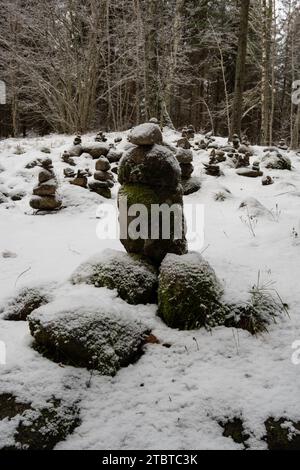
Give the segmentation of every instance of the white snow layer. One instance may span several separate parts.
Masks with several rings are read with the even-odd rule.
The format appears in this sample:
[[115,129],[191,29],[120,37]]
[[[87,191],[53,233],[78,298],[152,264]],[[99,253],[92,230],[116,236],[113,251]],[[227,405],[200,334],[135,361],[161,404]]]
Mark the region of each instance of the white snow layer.
[[[203,204],[205,212],[205,240],[203,256],[208,260],[225,286],[227,301],[243,300],[260,273],[261,282],[271,282],[289,307],[290,318],[286,317],[271,327],[269,333],[255,338],[245,331],[217,328],[210,332],[204,331],[180,332],[166,327],[156,315],[155,306],[129,307],[138,319],[147,323],[161,343],[148,345],[145,353],[136,364],[120,370],[114,378],[94,374],[88,389],[85,382],[91,378],[88,371],[67,366],[62,367],[43,357],[31,347],[32,342],[27,323],[0,320],[0,340],[6,344],[6,365],[0,365],[0,393],[13,393],[18,398],[42,404],[53,395],[81,399],[81,424],[67,440],[57,445],[56,449],[240,449],[240,445],[225,437],[218,421],[226,418],[241,417],[250,436],[249,444],[252,449],[266,448],[266,444],[261,439],[265,431],[263,423],[270,416],[300,420],[299,392],[300,380],[300,366],[292,363],[293,343],[300,338],[300,288],[300,158],[290,152],[293,170],[263,170],[274,178],[275,185],[262,186],[261,179],[243,178],[225,164],[220,164],[225,176],[216,178],[204,175],[202,163],[208,161],[208,152],[194,151],[194,176],[203,176],[203,185],[199,192],[185,198],[185,204]],[[43,138],[9,139],[0,142],[0,190],[8,195],[8,201],[0,205],[0,302],[20,287],[58,283],[56,298],[63,298],[70,286],[64,283],[79,264],[106,248],[124,250],[118,240],[99,240],[96,235],[98,206],[104,201],[100,196],[72,185],[63,176],[64,163],[60,159],[63,150],[71,146],[72,138],[64,135],[51,135]],[[37,179],[38,168],[24,169],[27,163],[43,156],[42,147],[49,147],[65,208],[59,212],[47,215],[35,215],[28,204]],[[111,303],[120,314],[127,314],[128,306],[116,296],[116,292],[85,286],[75,286],[78,296],[85,295],[92,303],[94,295],[104,303]],[[257,208],[251,230],[246,210],[239,209],[241,202],[254,197],[262,206],[250,204],[251,210]],[[78,168],[95,168],[93,160],[82,156],[75,159]],[[12,423],[7,420],[0,422],[0,441],[11,432]],[[225,187],[231,191],[231,197],[222,202],[215,200],[215,194]],[[164,140],[172,145],[180,135],[168,130],[164,134]],[[116,135],[123,135],[123,140],[116,148],[125,149],[127,133],[112,134],[108,135],[110,144]],[[12,192],[25,192],[25,197],[19,201],[11,201]],[[255,154],[251,161],[261,158],[264,149],[254,146]],[[116,204],[117,184],[113,191],[113,203]],[[90,136],[83,136],[83,143],[93,140]],[[217,142],[225,143],[224,139],[217,138]],[[168,342],[171,348],[163,347]],[[273,217],[261,216],[268,213]]]

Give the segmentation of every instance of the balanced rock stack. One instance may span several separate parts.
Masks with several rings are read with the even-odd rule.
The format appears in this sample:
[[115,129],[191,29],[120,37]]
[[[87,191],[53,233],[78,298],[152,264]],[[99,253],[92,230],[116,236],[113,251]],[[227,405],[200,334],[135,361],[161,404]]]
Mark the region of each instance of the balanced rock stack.
[[263,176],[263,172],[260,169],[260,163],[257,161],[255,161],[252,166],[252,168],[241,168],[236,171],[237,174],[241,176],[254,178],[258,177]]
[[232,143],[235,149],[238,150],[240,146],[240,140],[237,134],[234,134],[232,138]]
[[194,170],[193,161],[193,154],[190,149],[186,149],[179,147],[176,152],[176,158],[179,163],[181,171],[181,181],[183,189],[183,194],[188,195],[198,191],[201,187],[200,179],[196,177],[191,177]]
[[95,168],[96,170],[94,174],[94,180],[90,182],[88,186],[91,191],[96,193],[106,198],[111,198],[111,192],[110,188],[114,187],[114,178],[113,173],[110,172],[111,165],[110,165],[109,161],[106,157],[102,156],[96,161]]
[[95,138],[95,142],[106,142],[107,140],[107,139],[103,131],[99,131],[96,136]]
[[84,188],[88,187],[87,186],[87,178],[88,174],[86,170],[78,170],[77,173],[76,177],[71,181],[70,180],[70,184]]
[[71,156],[69,152],[66,149],[63,153],[62,157],[61,158],[64,163],[66,163],[71,166],[76,166],[76,164],[74,160]]
[[57,181],[53,169],[52,161],[49,157],[40,162],[42,167],[42,168],[38,176],[38,184],[33,190],[33,196],[30,200],[30,205],[33,209],[37,210],[46,211],[51,211],[60,209],[62,205],[62,200],[56,195],[57,187]]
[[77,135],[74,139],[73,144],[73,146],[67,151],[65,155],[68,154],[70,158],[71,157],[79,157],[83,153],[82,142],[81,136]]
[[[121,186],[118,196],[120,232],[120,239],[126,250],[130,253],[140,254],[145,256],[158,266],[167,253],[184,254],[187,250],[187,244],[185,236],[185,222],[184,218],[181,179],[181,170],[175,155],[166,147],[162,145],[163,141],[162,134],[159,126],[153,123],[146,123],[133,128],[128,138],[132,145],[125,153],[120,162],[118,176]],[[158,207],[163,204],[176,209],[169,221],[170,226],[168,235],[164,237],[163,228],[163,217],[150,217],[154,207]],[[133,215],[131,208],[135,204],[140,204],[141,210],[138,217]],[[140,237],[130,231],[135,223],[139,228]]]

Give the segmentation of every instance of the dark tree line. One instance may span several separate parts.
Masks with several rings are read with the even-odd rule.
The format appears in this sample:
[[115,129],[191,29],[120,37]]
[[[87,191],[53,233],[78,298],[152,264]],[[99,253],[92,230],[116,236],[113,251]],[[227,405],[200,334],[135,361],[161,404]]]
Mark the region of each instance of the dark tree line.
[[299,146],[300,106],[291,102],[292,85],[300,76],[300,9],[298,0],[230,0],[226,2],[217,0],[50,0],[2,0],[0,7],[0,79],[5,80],[8,92],[6,105],[0,105],[0,136],[24,134],[30,130],[42,133],[53,131],[71,133],[101,128],[109,130],[121,130],[155,116],[164,124],[178,128],[190,123],[200,131],[209,131],[225,136],[235,133],[245,133],[254,142],[265,144],[284,138],[295,148]]

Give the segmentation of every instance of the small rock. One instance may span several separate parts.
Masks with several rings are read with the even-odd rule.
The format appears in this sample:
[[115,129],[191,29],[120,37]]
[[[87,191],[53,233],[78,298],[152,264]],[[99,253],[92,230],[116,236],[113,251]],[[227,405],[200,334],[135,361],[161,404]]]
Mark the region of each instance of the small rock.
[[179,147],[176,151],[176,157],[178,161],[180,164],[183,163],[185,164],[192,163],[193,159],[193,154],[191,150],[180,148]]
[[100,157],[96,162],[95,169],[98,171],[106,171],[110,170],[111,165],[108,159],[104,157]]
[[262,178],[262,184],[263,186],[272,185],[274,182],[273,178],[270,176],[266,176]]
[[201,188],[201,182],[200,178],[196,177],[192,177],[190,178],[182,181],[183,193],[185,195],[189,195],[194,193],[200,190]]

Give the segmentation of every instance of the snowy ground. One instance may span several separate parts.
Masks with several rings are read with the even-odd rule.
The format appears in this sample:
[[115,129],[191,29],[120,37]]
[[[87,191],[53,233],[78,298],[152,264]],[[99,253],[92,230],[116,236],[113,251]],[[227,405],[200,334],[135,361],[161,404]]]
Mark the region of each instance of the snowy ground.
[[[180,332],[167,328],[155,314],[155,306],[134,306],[137,317],[145,319],[162,343],[171,343],[170,349],[160,345],[148,345],[146,353],[137,363],[121,370],[114,378],[101,377],[95,373],[88,388],[90,373],[84,369],[61,367],[44,358],[31,348],[31,339],[26,322],[0,321],[0,340],[7,344],[7,365],[0,365],[0,393],[9,392],[24,400],[40,404],[53,394],[80,399],[82,424],[56,449],[238,449],[244,447],[223,436],[223,430],[217,422],[226,418],[241,417],[250,436],[249,444],[252,449],[263,449],[267,445],[261,440],[265,432],[263,423],[269,416],[284,417],[300,422],[299,388],[300,384],[300,367],[292,364],[292,344],[300,338],[300,291],[299,287],[300,259],[300,229],[300,158],[292,153],[293,171],[264,170],[275,178],[275,185],[263,187],[260,178],[254,179],[237,176],[234,169],[221,164],[225,176],[217,178],[204,175],[202,163],[208,161],[208,152],[194,152],[195,176],[203,176],[203,186],[199,192],[185,198],[185,203],[199,203],[205,206],[205,256],[225,284],[226,296],[229,300],[243,299],[260,274],[263,283],[271,281],[289,307],[289,315],[270,327],[269,333],[255,338],[245,331],[220,328],[211,331]],[[96,212],[103,198],[86,190],[71,185],[62,177],[65,164],[60,161],[61,152],[72,143],[72,137],[53,135],[42,138],[8,139],[0,142],[0,188],[11,194],[21,190],[27,193],[21,201],[0,204],[0,301],[22,286],[59,282],[62,296],[68,287],[63,285],[75,268],[92,255],[107,247],[124,250],[118,240],[107,241],[99,240],[96,234],[97,223]],[[67,207],[58,213],[46,215],[34,215],[28,202],[37,178],[38,169],[23,169],[28,162],[44,155],[40,150],[45,146],[51,148],[51,155],[60,184],[60,191]],[[255,197],[268,210],[257,216],[254,236],[240,217],[244,214],[239,205],[247,197]],[[0,421],[0,442],[11,443],[10,421]],[[111,291],[99,288],[98,293],[106,301],[118,302],[121,310],[123,302]],[[214,194],[225,188],[231,190],[231,197],[222,202],[215,201]],[[92,159],[77,158],[78,168],[95,167]],[[178,136],[168,130],[164,137],[171,144]],[[18,144],[27,152],[20,155],[13,154]],[[15,257],[1,257],[5,250],[15,253]],[[263,149],[256,147],[255,154],[261,158]],[[116,201],[117,184],[112,195]],[[86,142],[94,136],[83,136]],[[118,134],[110,134],[110,142]]]

